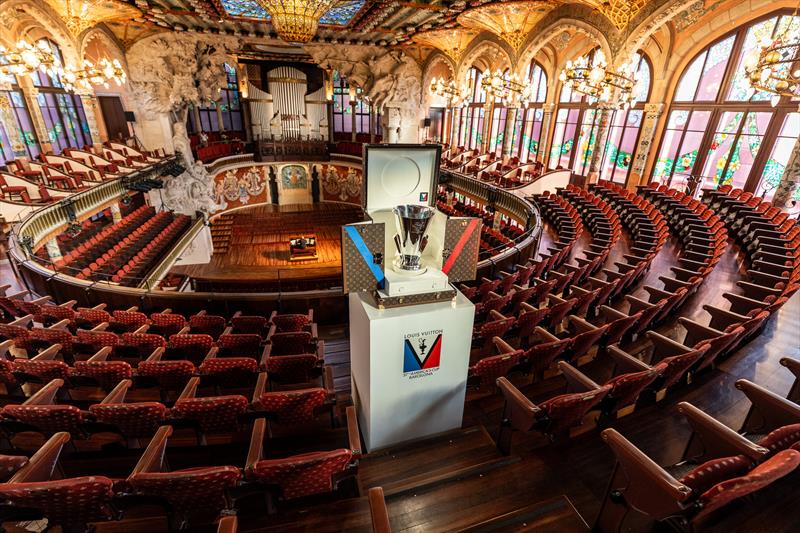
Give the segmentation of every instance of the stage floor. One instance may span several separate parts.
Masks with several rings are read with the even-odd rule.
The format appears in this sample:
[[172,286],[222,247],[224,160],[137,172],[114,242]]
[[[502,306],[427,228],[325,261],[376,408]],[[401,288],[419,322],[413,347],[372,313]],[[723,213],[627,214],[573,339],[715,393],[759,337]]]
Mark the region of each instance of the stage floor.
[[[204,265],[175,266],[170,273],[189,276],[197,283],[214,285],[245,284],[252,282],[292,283],[322,281],[328,284],[335,279],[341,280],[341,225],[363,220],[363,212],[360,207],[341,203],[323,203],[319,204],[287,205],[259,205],[238,210],[212,218],[212,233],[215,249],[211,262]],[[317,260],[289,261],[289,238],[316,234],[317,242]]]

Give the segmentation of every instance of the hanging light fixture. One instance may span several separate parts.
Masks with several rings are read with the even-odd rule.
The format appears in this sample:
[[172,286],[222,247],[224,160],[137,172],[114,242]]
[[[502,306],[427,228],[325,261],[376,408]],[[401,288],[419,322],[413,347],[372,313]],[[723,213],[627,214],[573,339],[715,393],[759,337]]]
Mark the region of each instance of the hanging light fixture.
[[797,18],[797,7],[785,27],[775,38],[765,37],[756,49],[744,59],[744,66],[748,88],[748,99],[754,95],[757,90],[773,94],[770,100],[773,107],[777,105],[782,97],[800,98],[800,66],[794,68],[795,64],[800,64],[800,25],[794,22]]
[[604,53],[599,49],[594,54],[590,61],[585,55],[574,62],[568,60],[558,79],[567,87],[579,93],[586,95],[590,104],[600,103],[608,107],[614,107],[627,109],[636,105],[636,96],[640,91],[639,83],[634,81],[636,67],[632,61],[621,66],[618,72],[609,69]]
[[289,43],[309,43],[316,34],[321,17],[333,7],[338,4],[338,0],[256,0],[269,14],[273,25],[280,38]]
[[36,45],[32,45],[26,41],[20,40],[15,46],[14,50],[9,50],[0,44],[0,74],[7,75],[32,75],[39,71],[45,72],[52,68],[56,61],[53,53],[46,41],[41,41]]
[[118,87],[126,81],[126,74],[119,61],[115,59],[112,61],[106,58],[102,58],[95,64],[85,59],[81,69],[69,65],[57,68],[56,71],[65,89],[70,92],[91,92],[94,86],[101,86],[108,88],[113,81]]
[[493,73],[486,69],[481,78],[481,88],[486,93],[487,97],[508,107],[527,107],[533,99],[535,93],[528,80],[520,80],[519,76],[515,73],[509,76],[498,70]]
[[431,81],[429,90],[432,95],[442,97],[446,99],[451,107],[459,107],[465,105],[468,101],[470,92],[467,86],[458,87],[454,80],[446,81],[443,77],[438,79],[434,77]]

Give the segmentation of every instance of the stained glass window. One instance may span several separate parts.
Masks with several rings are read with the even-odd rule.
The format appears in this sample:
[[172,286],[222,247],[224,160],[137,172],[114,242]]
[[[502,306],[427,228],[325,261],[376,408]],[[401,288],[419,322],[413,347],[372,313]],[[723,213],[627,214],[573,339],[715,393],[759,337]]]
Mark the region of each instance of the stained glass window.
[[[320,24],[329,25],[346,26],[360,10],[364,6],[365,0],[351,0],[341,2],[324,14],[320,20]],[[223,7],[229,16],[236,17],[269,20],[270,16],[262,6],[255,0],[220,0]]]
[[[356,98],[355,105],[351,105],[350,87],[345,78],[340,75],[338,71],[334,71],[333,78],[333,105],[334,133],[353,133],[353,125],[355,121],[355,133],[370,135],[370,119],[371,107],[363,98]],[[380,115],[378,113],[375,120],[376,134],[379,134]],[[362,88],[357,88],[356,93],[360,96]]]
[[0,163],[5,163],[20,156],[26,156],[32,159],[37,157],[40,152],[38,142],[22,92],[18,88],[16,78],[12,75],[2,79],[10,85],[10,90],[0,92],[0,98],[8,100],[9,108],[7,113],[0,113]]
[[625,184],[629,175],[639,136],[640,129],[644,115],[644,104],[649,98],[650,83],[652,77],[650,64],[642,53],[635,53],[633,59],[635,67],[635,78],[638,82],[634,96],[637,102],[634,108],[629,110],[614,110],[609,120],[609,129],[603,153],[603,157],[600,170],[600,177],[621,184]]
[[[39,88],[37,102],[42,113],[47,132],[48,139],[56,153],[71,147],[80,148],[93,143],[90,131],[81,100],[79,96],[65,91],[57,75],[53,76],[40,71],[34,79],[34,85]],[[50,47],[58,64],[62,64],[62,58],[61,51],[55,43],[47,39],[41,39]]]
[[482,71],[472,66],[468,71],[466,77],[466,82],[471,91],[471,96],[470,103],[460,110],[460,116],[461,120],[458,123],[458,133],[457,137],[459,146],[465,146],[470,149],[481,146],[483,141],[484,107],[486,100],[486,96],[485,92],[481,87]]
[[512,134],[510,151],[511,155],[519,157],[521,163],[532,161],[539,155],[539,144],[541,140],[541,135],[543,114],[542,105],[546,101],[547,93],[547,76],[539,63],[532,61],[528,68],[527,76],[531,86],[535,88],[535,98],[528,108],[517,109]]
[[578,120],[580,113],[580,109],[562,109],[558,110],[556,117],[554,132],[549,161],[550,168],[563,169],[569,168],[575,141],[576,133],[578,126]]
[[[795,117],[796,103],[784,96],[773,107],[770,102],[772,94],[749,90],[743,66],[745,58],[758,48],[760,41],[773,39],[785,31],[800,31],[800,17],[785,12],[758,19],[735,30],[702,50],[685,69],[679,81],[653,170],[653,178],[679,188],[684,186],[689,175],[701,179],[701,189],[728,185],[770,195],[774,192],[786,167],[793,131],[796,139]],[[761,153],[766,149],[763,145],[769,146],[770,156]]]
[[[764,168],[759,185],[756,189],[756,193],[763,196],[766,200],[771,200],[775,193],[791,157],[793,149],[800,138],[800,112],[794,112],[786,115],[780,131],[776,139]],[[800,187],[795,194],[795,200],[800,200]]]

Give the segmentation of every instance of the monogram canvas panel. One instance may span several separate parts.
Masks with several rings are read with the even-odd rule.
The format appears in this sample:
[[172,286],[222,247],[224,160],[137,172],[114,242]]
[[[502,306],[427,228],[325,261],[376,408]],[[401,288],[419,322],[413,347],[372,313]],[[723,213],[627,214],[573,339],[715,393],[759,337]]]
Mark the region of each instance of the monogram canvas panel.
[[[346,230],[346,226],[342,226],[342,248],[343,287],[345,293],[368,291],[373,291],[378,288],[374,272],[367,263]],[[372,224],[357,224],[349,226],[356,229],[371,255],[370,259],[377,264],[383,273],[385,260],[383,256],[385,233],[384,223],[374,223]]]
[[460,251],[446,272],[451,283],[475,279],[477,270],[481,225],[479,220],[466,241],[462,242],[462,238],[469,227],[471,221],[478,220],[472,217],[449,217],[446,224],[444,243],[443,271],[447,267],[450,256],[456,252],[457,247],[461,244]]

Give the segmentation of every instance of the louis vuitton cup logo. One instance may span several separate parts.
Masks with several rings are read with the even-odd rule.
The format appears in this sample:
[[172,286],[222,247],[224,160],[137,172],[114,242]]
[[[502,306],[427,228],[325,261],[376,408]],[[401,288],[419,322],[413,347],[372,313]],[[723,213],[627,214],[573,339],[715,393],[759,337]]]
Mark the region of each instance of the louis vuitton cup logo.
[[408,334],[404,338],[404,368],[403,372],[406,374],[426,370],[431,370],[438,369],[440,364],[442,337],[442,330],[433,330]]

